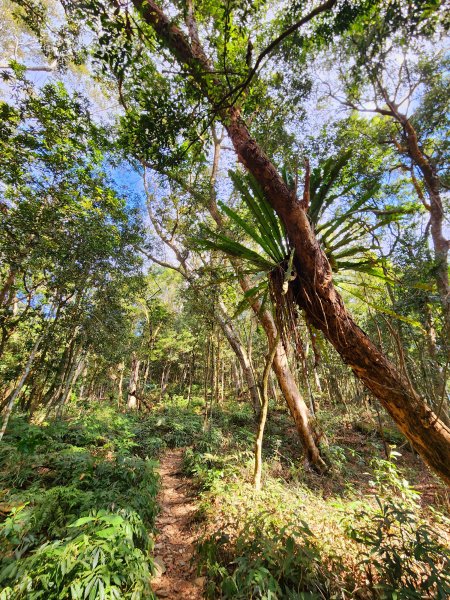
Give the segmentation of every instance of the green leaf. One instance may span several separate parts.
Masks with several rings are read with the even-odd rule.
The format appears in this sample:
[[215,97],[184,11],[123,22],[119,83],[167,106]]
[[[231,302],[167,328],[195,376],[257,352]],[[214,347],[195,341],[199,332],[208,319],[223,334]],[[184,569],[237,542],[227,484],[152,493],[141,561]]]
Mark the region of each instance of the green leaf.
[[193,241],[203,248],[215,251],[221,251],[228,255],[245,260],[260,270],[267,272],[272,270],[276,264],[257,253],[249,249],[245,246],[223,235],[211,231],[208,233],[216,239],[209,239],[201,237],[194,238]]
[[97,518],[93,516],[85,516],[87,517],[82,517],[73,523],[67,526],[70,528],[77,527],[79,527],[87,523],[92,522],[97,520]]
[[425,331],[419,321],[400,315],[394,311],[387,308],[386,307],[370,301],[365,297],[357,292],[344,286],[343,284],[338,284],[336,281],[336,286],[344,290],[360,300],[372,308],[379,312],[387,314],[397,319],[407,323],[419,329],[425,333]]

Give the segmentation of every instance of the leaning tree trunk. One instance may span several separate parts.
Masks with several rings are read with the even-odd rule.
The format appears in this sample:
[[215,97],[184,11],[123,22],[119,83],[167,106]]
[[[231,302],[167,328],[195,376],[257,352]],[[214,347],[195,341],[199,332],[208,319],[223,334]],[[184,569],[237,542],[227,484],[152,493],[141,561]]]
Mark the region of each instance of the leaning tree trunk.
[[309,321],[326,336],[353,371],[382,403],[402,431],[410,440],[419,454],[450,484],[450,429],[441,422],[421,397],[410,386],[404,377],[377,348],[351,318],[333,284],[331,267],[316,238],[308,219],[305,208],[287,187],[270,162],[252,138],[236,110],[231,110],[232,118],[228,126],[229,135],[241,160],[262,186],[268,199],[284,223],[289,239],[295,250],[295,266],[298,278],[293,282],[296,301],[306,313]]
[[58,414],[60,415],[67,401],[71,394],[72,390],[78,379],[78,378],[82,371],[84,366],[84,359],[83,357],[78,360],[78,356],[76,356],[73,361],[73,363],[66,381],[63,393],[59,401],[58,408]]
[[298,278],[294,281],[296,300],[314,326],[322,331],[353,371],[380,401],[425,461],[444,479],[450,484],[450,430],[431,410],[424,399],[417,394],[389,360],[376,347],[350,316],[333,284],[331,267],[317,240],[307,216],[306,209],[297,198],[295,192],[288,188],[274,166],[250,134],[238,107],[225,105],[216,99],[221,96],[226,97],[228,90],[221,83],[197,40],[192,44],[180,28],[173,23],[153,0],[132,0],[143,19],[152,27],[180,64],[188,70],[226,129],[239,159],[258,182],[264,191],[266,197],[284,224],[290,243],[295,249],[295,266]]
[[247,351],[235,329],[227,313],[223,300],[219,297],[217,304],[217,308],[215,312],[215,317],[221,328],[223,333],[238,359],[240,365],[250,394],[252,405],[256,413],[260,411],[261,400],[252,362],[248,355]]

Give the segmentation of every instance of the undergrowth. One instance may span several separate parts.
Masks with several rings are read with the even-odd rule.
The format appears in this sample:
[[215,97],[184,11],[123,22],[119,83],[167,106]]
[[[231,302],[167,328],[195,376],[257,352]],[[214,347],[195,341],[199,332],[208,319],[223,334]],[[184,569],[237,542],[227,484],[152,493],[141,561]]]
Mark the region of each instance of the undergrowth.
[[[325,477],[315,476],[294,456],[295,446],[286,442],[286,428],[289,424],[281,413],[272,418],[265,441],[265,478],[263,490],[256,494],[251,484],[253,457],[251,450],[254,431],[251,412],[232,406],[217,414],[210,429],[184,456],[184,471],[196,481],[201,497],[198,518],[203,520],[204,533],[199,545],[200,568],[207,577],[207,598],[279,600],[284,599],[422,599],[444,600],[450,596],[449,555],[444,536],[450,522],[438,511],[420,506],[420,496],[404,478],[394,459],[379,459],[381,448],[371,443],[365,449],[340,446],[333,439],[327,451],[332,467]],[[235,425],[230,435],[230,422]]]
[[1,600],[40,599],[137,599],[154,597],[149,584],[153,565],[151,554],[153,544],[151,535],[157,510],[156,498],[158,483],[154,460],[146,456],[139,439],[142,426],[138,419],[122,414],[107,406],[95,406],[79,415],[48,423],[33,424],[20,417],[13,418],[0,448],[0,468],[1,510],[4,517],[0,530],[2,553],[0,573]]
[[390,460],[381,459],[382,446],[378,438],[360,433],[348,420],[340,430],[334,426],[325,432],[329,442],[326,452],[332,469],[324,476],[315,475],[302,461],[300,446],[287,412],[272,404],[264,442],[264,487],[257,494],[251,485],[255,417],[248,404],[228,402],[224,407],[214,406],[211,420],[204,424],[202,401],[178,397],[154,404],[151,411],[140,416],[124,415],[107,406],[90,407],[80,416],[72,414],[63,420],[37,425],[15,416],[0,449],[0,518],[0,540],[3,551],[0,574],[0,600],[43,599],[142,599],[154,597],[149,584],[153,568],[152,553],[158,483],[154,459],[167,447],[186,447],[183,466],[199,496],[198,524],[203,533],[198,547],[199,573],[205,575],[207,598],[278,600],[323,599],[398,600],[415,599],[444,600],[450,596],[448,547],[444,535],[450,523],[437,508],[423,506],[418,492],[404,479],[414,466],[410,459],[408,467],[393,454]]

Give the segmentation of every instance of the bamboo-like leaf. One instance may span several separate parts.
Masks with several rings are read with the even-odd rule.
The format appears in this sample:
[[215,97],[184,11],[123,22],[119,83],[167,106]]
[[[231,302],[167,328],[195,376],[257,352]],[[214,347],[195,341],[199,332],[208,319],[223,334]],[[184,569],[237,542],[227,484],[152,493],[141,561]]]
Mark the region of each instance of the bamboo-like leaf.
[[269,224],[264,217],[263,213],[259,206],[253,199],[247,187],[238,175],[235,172],[231,177],[236,188],[240,193],[242,198],[246,204],[255,220],[255,222],[260,232],[261,236],[265,238],[266,242],[272,249],[270,254],[276,256],[278,255],[278,250],[276,242],[274,244],[274,237]]
[[[351,222],[348,227],[342,228],[344,229],[334,236],[332,240],[328,242],[328,246],[333,253],[340,248],[344,246],[349,244],[350,242],[354,243],[362,240],[366,237],[370,230],[367,230],[361,223],[355,222]],[[333,242],[332,246],[331,242]]]
[[259,230],[261,237],[264,238],[266,244],[270,244],[272,251],[271,255],[280,263],[285,257],[287,252],[284,241],[285,237],[284,231],[277,216],[272,208],[267,201],[261,189],[254,178],[249,175],[243,180],[240,175],[232,171],[229,171],[230,176],[236,188],[241,194],[244,201],[255,219],[255,223]]
[[322,236],[327,239],[328,239],[332,233],[336,231],[339,226],[350,217],[350,215],[357,211],[357,209],[367,202],[370,196],[370,193],[365,194],[352,204],[350,208],[346,211],[339,217],[326,223],[325,225],[318,228],[318,231],[326,229],[326,233]]
[[366,252],[370,249],[364,246],[350,246],[350,247],[338,253],[332,253],[333,257],[337,261],[341,258],[342,258],[355,255],[362,252]]
[[383,269],[374,265],[374,261],[366,260],[368,261],[352,262],[345,262],[337,261],[340,266],[342,265],[342,270],[348,270],[360,272],[382,280],[383,281],[392,285],[396,282],[393,279],[384,273]]
[[280,249],[281,253],[285,256],[287,252],[287,248],[285,243],[286,239],[286,233],[283,224],[278,217],[275,211],[267,200],[261,187],[254,176],[252,174],[248,174],[247,178],[250,186],[256,198],[258,199],[265,214],[270,227]]
[[[338,195],[330,198],[329,192],[336,183],[343,168],[350,158],[351,150],[349,150],[336,157],[331,157],[324,162],[319,168],[313,171],[310,183],[310,195],[311,199],[309,212],[310,218],[313,223],[317,223],[321,212],[325,210]],[[353,184],[347,188],[347,193],[357,184]],[[343,191],[340,195],[344,195]]]

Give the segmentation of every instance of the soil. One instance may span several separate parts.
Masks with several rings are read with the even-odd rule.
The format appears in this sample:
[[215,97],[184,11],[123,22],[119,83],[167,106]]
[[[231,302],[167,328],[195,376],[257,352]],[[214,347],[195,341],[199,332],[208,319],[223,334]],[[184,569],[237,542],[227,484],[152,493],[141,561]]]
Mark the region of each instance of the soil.
[[183,449],[171,449],[164,453],[160,461],[161,488],[158,499],[161,510],[156,522],[157,532],[155,544],[155,561],[157,569],[157,574],[152,580],[152,587],[157,597],[169,600],[202,600],[203,594],[204,578],[197,576],[197,570],[195,562],[195,545],[197,537],[193,521],[197,507],[194,500],[190,495],[191,484],[188,479],[184,478],[181,472],[182,467]]

